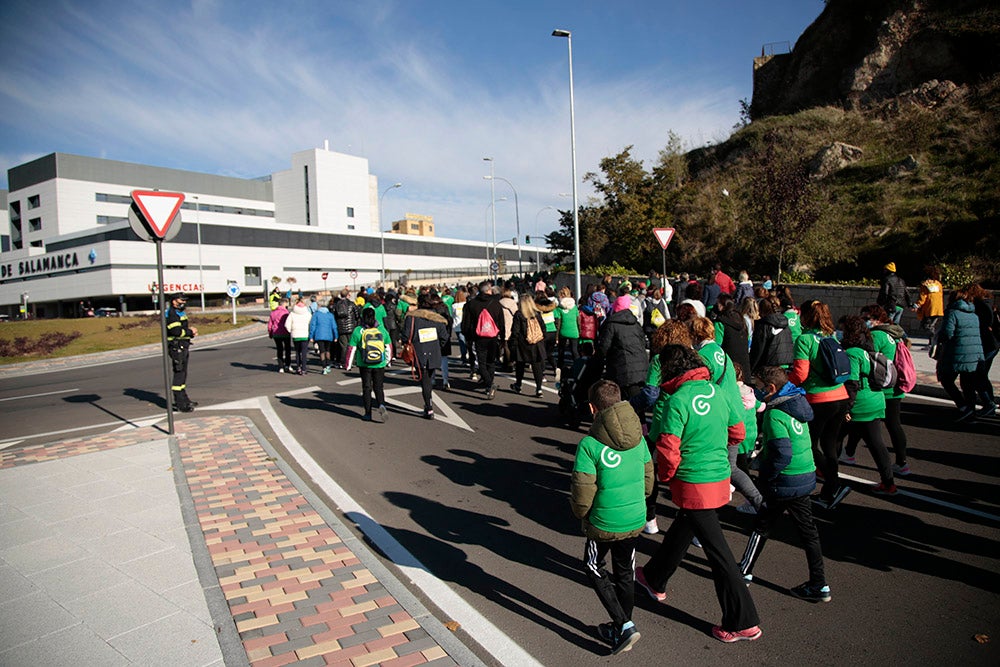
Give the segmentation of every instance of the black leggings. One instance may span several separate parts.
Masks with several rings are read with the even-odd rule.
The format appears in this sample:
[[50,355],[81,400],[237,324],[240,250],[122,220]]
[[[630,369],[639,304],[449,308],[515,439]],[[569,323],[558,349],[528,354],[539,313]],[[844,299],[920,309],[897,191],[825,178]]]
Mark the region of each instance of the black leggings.
[[853,456],[860,440],[864,440],[874,460],[882,482],[886,486],[893,484],[893,474],[889,455],[882,437],[881,420],[862,422],[851,421],[846,423],[848,436],[845,450],[847,454]]
[[901,424],[901,407],[902,397],[898,398],[886,398],[886,411],[885,422],[889,435],[890,441],[894,451],[896,465],[903,466],[907,461],[907,436]]
[[839,441],[838,434],[847,412],[848,403],[847,399],[811,404],[815,416],[809,424],[814,461],[824,478],[821,495],[824,500],[832,500],[840,486],[838,472]]

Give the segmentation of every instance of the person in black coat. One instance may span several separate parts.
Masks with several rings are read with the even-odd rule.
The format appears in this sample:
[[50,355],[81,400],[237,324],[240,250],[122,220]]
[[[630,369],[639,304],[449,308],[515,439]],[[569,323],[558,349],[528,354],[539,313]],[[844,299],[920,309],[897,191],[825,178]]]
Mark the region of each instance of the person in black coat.
[[420,295],[417,308],[408,311],[402,327],[402,338],[413,344],[415,355],[414,365],[420,377],[424,408],[424,417],[432,420],[434,415],[431,403],[432,391],[435,373],[441,364],[441,349],[448,341],[447,319],[433,310],[430,295],[425,293]]
[[786,369],[790,367],[794,360],[794,345],[788,319],[782,312],[776,310],[776,306],[771,299],[762,299],[758,305],[760,317],[755,324],[750,351],[750,363],[753,373],[757,373],[762,368],[772,366]]
[[647,376],[649,360],[645,345],[645,335],[637,319],[630,309],[631,301],[626,295],[615,300],[612,314],[607,318],[601,328],[598,345],[598,351],[605,362],[605,377],[615,382],[622,390],[623,398],[627,400],[641,392]]
[[[537,308],[534,298],[529,294],[523,294],[520,298],[518,311],[514,314],[511,335],[509,342],[511,357],[515,367],[515,381],[511,387],[512,391],[520,393],[526,365],[530,365],[535,383],[535,397],[542,397],[542,381],[544,373],[544,365],[547,355],[546,345],[544,337],[545,327],[541,312]],[[537,327],[530,323],[535,322]]]
[[[718,297],[714,315],[715,324],[717,332],[721,326],[722,331],[721,346],[734,363],[742,367],[745,379],[751,377],[751,368],[749,352],[749,341],[746,323],[741,313],[737,310],[734,298],[728,294],[722,294]],[[718,332],[715,339],[719,341]]]
[[[493,398],[495,394],[494,376],[500,351],[500,343],[505,340],[505,325],[502,307],[490,281],[483,281],[479,286],[479,293],[465,304],[461,328],[467,342],[474,345],[481,381],[484,386],[483,392],[488,400]],[[488,311],[499,331],[496,337],[482,337],[476,334],[479,319],[483,310]]]

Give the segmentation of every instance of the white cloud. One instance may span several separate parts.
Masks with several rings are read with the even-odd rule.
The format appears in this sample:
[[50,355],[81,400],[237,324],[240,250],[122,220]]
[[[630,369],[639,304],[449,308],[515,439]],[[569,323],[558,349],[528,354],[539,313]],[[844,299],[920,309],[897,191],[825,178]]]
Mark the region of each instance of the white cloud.
[[[510,89],[452,59],[451,55],[413,35],[394,29],[388,5],[378,5],[375,18],[346,10],[326,38],[298,38],[293,26],[281,21],[259,21],[249,29],[228,22],[221,2],[196,0],[191,8],[180,12],[170,5],[108,15],[70,7],[65,14],[37,18],[36,28],[59,44],[57,60],[17,59],[0,78],[0,101],[7,109],[11,134],[26,131],[40,151],[11,151],[0,157],[9,166],[22,162],[20,154],[35,156],[53,151],[74,152],[185,169],[252,177],[286,169],[291,153],[330,141],[332,149],[367,157],[381,183],[404,182],[405,188],[386,198],[386,218],[409,212],[434,215],[440,235],[478,240],[483,237],[484,211],[489,202],[488,166],[481,157],[494,156],[496,172],[518,187],[522,233],[535,233],[534,219],[545,206],[570,207],[557,193],[571,191],[568,85],[564,60],[557,53],[520,76],[536,81],[533,87]],[[734,120],[737,94],[662,73],[635,71],[612,80],[598,80],[577,69],[576,91],[578,174],[597,170],[599,160],[634,143],[634,154],[650,165],[672,129],[696,146],[725,132]],[[513,218],[500,204],[496,216],[511,230],[498,236],[512,236]],[[553,228],[556,215],[540,215],[544,230]],[[370,41],[364,54],[351,51],[362,37]],[[353,32],[362,33],[341,45],[337,40]],[[509,194],[505,184],[497,182],[497,195]],[[587,195],[581,183],[581,204]]]

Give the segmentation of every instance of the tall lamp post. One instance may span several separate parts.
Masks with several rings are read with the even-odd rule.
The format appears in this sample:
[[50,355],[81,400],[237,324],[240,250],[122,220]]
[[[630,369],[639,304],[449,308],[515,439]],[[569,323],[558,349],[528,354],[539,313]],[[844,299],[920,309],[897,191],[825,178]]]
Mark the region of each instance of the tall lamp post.
[[200,223],[200,201],[196,195],[191,198],[195,200],[196,213],[197,244],[199,271],[200,295],[201,311],[205,312],[205,286],[203,274],[202,245]]
[[579,224],[576,156],[575,133],[575,122],[572,57],[572,40],[571,31],[558,29],[552,31],[552,36],[567,38],[569,63],[570,124],[571,132],[572,185],[573,203],[574,237],[574,267],[576,276],[575,285],[577,299],[582,294],[581,285],[581,272],[579,238]]
[[503,201],[507,201],[507,197],[501,197],[488,204],[484,212],[484,240],[487,271],[489,270],[490,260],[489,222],[489,215],[491,209],[495,209],[495,203]]
[[[490,162],[491,172],[489,178],[491,185],[491,202],[495,203],[496,200],[495,195],[494,162],[493,157],[484,157],[483,160]],[[495,206],[493,207],[492,218],[493,236],[492,243],[495,253],[496,243],[496,225]],[[497,277],[496,272],[492,272],[493,278],[495,283]]]
[[521,263],[521,250],[520,235],[518,198],[516,190],[510,181],[505,178],[491,175],[482,177],[487,180],[499,180],[505,182],[511,189],[514,195],[515,205],[516,227],[517,248],[518,256],[518,274],[523,271]]
[[382,222],[382,204],[385,194],[391,190],[402,187],[402,183],[395,183],[384,190],[379,197],[378,222],[380,231],[381,243],[381,261],[380,284],[384,285],[385,281],[385,231]]

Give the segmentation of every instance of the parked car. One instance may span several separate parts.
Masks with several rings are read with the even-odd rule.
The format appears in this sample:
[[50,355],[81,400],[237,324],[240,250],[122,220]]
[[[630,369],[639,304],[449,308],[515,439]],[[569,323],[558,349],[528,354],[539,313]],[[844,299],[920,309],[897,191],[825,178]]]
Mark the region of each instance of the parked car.
[[103,308],[99,308],[94,311],[94,317],[118,317],[119,313],[117,309],[113,308],[105,307]]

